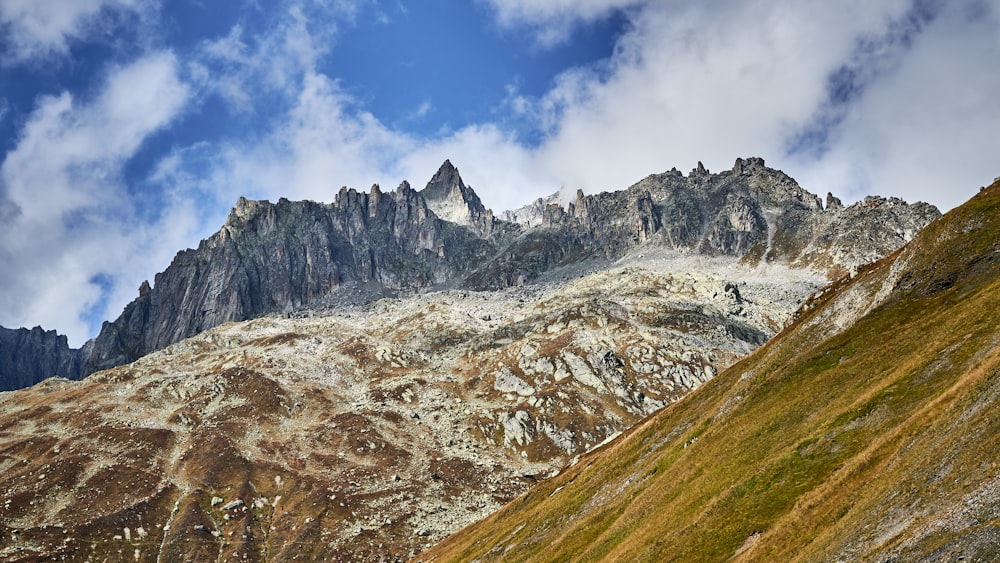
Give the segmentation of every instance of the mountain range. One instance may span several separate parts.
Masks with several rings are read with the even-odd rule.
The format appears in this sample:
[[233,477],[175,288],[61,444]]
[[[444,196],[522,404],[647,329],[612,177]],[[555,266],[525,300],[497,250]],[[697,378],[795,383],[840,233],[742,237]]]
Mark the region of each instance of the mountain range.
[[[74,352],[53,332],[19,330],[22,353],[32,340],[53,341],[86,371],[108,366],[77,382],[58,377],[0,397],[0,558],[13,561],[51,558],[77,560],[406,560],[455,532],[490,515],[525,492],[531,497],[586,466],[667,415],[695,404],[742,367],[812,320],[818,335],[848,330],[869,307],[893,300],[893,283],[882,283],[872,296],[858,292],[841,312],[832,296],[871,278],[870,259],[899,256],[941,222],[934,207],[875,197],[845,207],[829,194],[826,203],[754,158],[737,160],[733,169],[713,175],[699,166],[686,176],[675,171],[651,176],[624,190],[561,200],[558,194],[495,217],[448,161],[419,193],[404,183],[394,192],[341,190],[333,203],[239,201],[218,233],[177,257],[93,342]],[[793,340],[761,373],[770,374],[809,347]],[[485,557],[518,559],[533,553],[510,543],[482,550]],[[477,552],[459,541],[489,528],[470,528],[443,546],[440,554]],[[925,279],[898,265],[889,270],[914,285]],[[619,498],[607,490],[591,495],[594,506]],[[684,435],[694,445],[705,430],[693,425]],[[509,515],[524,499],[498,513]],[[783,389],[791,397],[809,390]],[[514,516],[522,526],[534,516]]]
[[846,208],[830,194],[825,205],[782,172],[767,168],[761,158],[737,159],[732,170],[710,175],[701,164],[686,177],[676,170],[650,176],[625,190],[588,195],[579,192],[565,207],[549,197],[497,219],[447,160],[419,193],[406,182],[387,194],[374,185],[368,193],[342,188],[331,203],[250,201],[241,197],[220,230],[195,248],[179,252],[167,269],[139,287],[139,295],[116,320],[105,323],[97,336],[79,349],[69,349],[66,339],[51,331],[0,328],[0,390],[19,389],[54,375],[76,379],[100,370],[124,364],[222,323],[336,304],[369,302],[380,297],[445,288],[496,290],[532,282],[561,269],[612,263],[639,245],[647,244],[685,254],[732,257],[748,263],[784,264],[797,269],[809,268],[833,278],[883,255],[909,240],[921,227],[940,214],[932,205],[872,197]]

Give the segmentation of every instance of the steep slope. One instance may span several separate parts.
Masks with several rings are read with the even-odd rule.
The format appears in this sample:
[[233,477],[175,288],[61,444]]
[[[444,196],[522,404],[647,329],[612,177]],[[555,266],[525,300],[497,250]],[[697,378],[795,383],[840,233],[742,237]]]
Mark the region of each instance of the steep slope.
[[54,330],[45,331],[39,327],[31,329],[6,329],[0,326],[0,385],[0,391],[7,391],[30,386],[48,377],[65,373],[75,374],[81,371],[81,355],[79,350],[69,348],[66,336],[57,334]]
[[791,561],[998,560],[1000,554],[1000,420],[996,415],[1000,383],[1000,183],[996,183],[924,230],[904,249],[819,294],[800,310],[797,321],[772,341],[690,395],[526,494],[492,517],[454,536],[419,559],[423,561],[624,561]]
[[0,398],[0,560],[72,559],[161,561],[214,559],[235,553],[249,560],[377,560],[409,557],[465,525],[482,518],[572,460],[698,386],[760,344],[775,331],[819,280],[776,266],[740,281],[727,276],[741,272],[678,273],[628,266],[569,281],[486,293],[447,291],[352,306],[225,324],[124,366],[92,375],[79,383],[56,379]]

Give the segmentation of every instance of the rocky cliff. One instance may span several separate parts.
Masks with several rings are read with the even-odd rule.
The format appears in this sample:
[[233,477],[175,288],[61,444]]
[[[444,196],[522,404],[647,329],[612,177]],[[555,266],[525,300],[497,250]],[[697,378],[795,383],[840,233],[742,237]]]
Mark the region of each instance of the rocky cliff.
[[0,327],[0,391],[8,391],[33,385],[45,378],[57,375],[79,374],[81,370],[81,351],[69,348],[65,335],[59,335],[53,330],[46,331],[38,327],[31,329],[7,329]]
[[181,251],[166,270],[156,276],[152,289],[132,302],[118,319],[104,325],[83,365],[86,373],[132,361],[147,353],[225,322],[242,320],[270,313],[285,313],[318,301],[339,289],[348,289],[366,300],[382,296],[386,290],[423,290],[459,276],[494,253],[493,246],[465,228],[437,217],[420,195],[404,182],[397,190],[385,194],[375,185],[368,194],[342,188],[332,204],[280,200],[276,203],[240,199],[220,231],[193,250]]
[[[221,230],[194,249],[182,251],[152,285],[144,284],[137,299],[80,351],[61,351],[80,359],[56,365],[57,371],[26,372],[21,364],[0,364],[0,379],[20,382],[11,388],[54,374],[74,378],[127,362],[222,323],[344,302],[367,302],[386,295],[450,287],[477,290],[493,290],[535,282],[548,273],[564,276],[604,267],[632,252],[649,253],[667,250],[681,254],[730,259],[750,264],[783,264],[836,277],[897,249],[939,213],[931,205],[872,197],[846,208],[830,195],[827,207],[785,174],[766,167],[762,158],[738,159],[732,169],[713,175],[700,166],[686,176],[675,170],[651,176],[622,191],[577,196],[564,207],[556,196],[504,216],[523,223],[497,219],[447,160],[420,193],[406,183],[386,194],[374,185],[369,193],[343,188],[332,203],[239,200]],[[31,340],[19,340],[7,348],[7,357],[30,358],[48,352]]]

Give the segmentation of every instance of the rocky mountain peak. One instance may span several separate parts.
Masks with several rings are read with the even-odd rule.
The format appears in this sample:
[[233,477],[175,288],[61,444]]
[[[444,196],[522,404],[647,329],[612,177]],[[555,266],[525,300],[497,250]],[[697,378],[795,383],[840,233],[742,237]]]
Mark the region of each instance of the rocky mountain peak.
[[763,158],[757,157],[750,157],[748,158],[737,158],[732,169],[732,173],[736,175],[748,175],[758,170],[765,168],[765,162]]
[[246,223],[257,211],[263,207],[260,202],[249,199],[243,196],[239,196],[235,205],[231,210],[225,222],[225,227],[235,227]]
[[431,209],[441,218],[464,226],[473,226],[478,218],[487,211],[475,191],[464,183],[457,168],[447,159],[420,193]]

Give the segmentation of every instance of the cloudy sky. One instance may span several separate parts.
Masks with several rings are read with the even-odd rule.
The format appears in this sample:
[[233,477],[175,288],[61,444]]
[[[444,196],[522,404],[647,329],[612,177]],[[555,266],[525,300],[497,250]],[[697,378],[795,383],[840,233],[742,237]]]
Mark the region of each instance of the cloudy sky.
[[761,156],[815,193],[833,192],[847,202],[875,193],[931,202],[946,211],[1000,174],[1000,0],[546,0],[275,0],[1,0],[0,19],[0,325],[56,328],[78,346],[136,295],[139,284],[167,266],[175,253],[216,232],[237,197],[331,200],[340,186],[393,188],[405,179],[420,188],[447,157],[494,210],[509,209],[563,187],[591,192],[622,188],[650,173],[693,168],[699,159],[711,170],[729,168],[738,156]]

